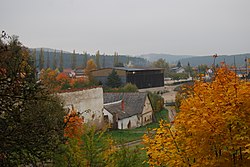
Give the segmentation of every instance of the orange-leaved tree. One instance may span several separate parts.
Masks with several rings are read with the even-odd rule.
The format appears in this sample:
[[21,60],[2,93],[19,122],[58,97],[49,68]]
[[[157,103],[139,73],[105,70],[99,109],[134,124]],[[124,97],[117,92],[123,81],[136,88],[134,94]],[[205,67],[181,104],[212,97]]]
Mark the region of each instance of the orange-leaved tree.
[[83,144],[82,136],[84,131],[83,128],[83,120],[75,108],[72,105],[72,108],[67,115],[64,120],[66,127],[65,125],[64,131],[64,135],[67,139],[67,141],[63,146],[62,144],[60,149],[64,150],[58,154],[56,154],[54,160],[54,165],[57,166],[85,166],[84,163],[84,157],[82,153],[81,145]]
[[53,92],[53,91],[57,91],[58,89],[58,83],[56,79],[57,76],[59,71],[57,70],[53,70],[49,68],[45,70],[42,70],[40,76],[41,81],[49,90]]
[[71,78],[65,73],[59,73],[56,78],[56,79],[58,83],[60,91],[61,90],[67,89],[71,87],[70,82]]
[[196,82],[191,93],[188,93],[188,97],[182,100],[180,108],[180,113],[177,115],[173,124],[162,121],[160,123],[160,127],[154,130],[156,131],[155,135],[149,134],[144,136],[145,149],[149,158],[148,163],[152,166],[237,166],[247,166],[250,162],[248,158],[250,153],[248,147],[250,143],[250,83],[248,82],[239,80],[236,76],[234,72],[230,71],[225,67],[219,68],[213,82],[204,82],[202,81]]
[[72,105],[72,109],[65,119],[66,126],[64,132],[65,136],[68,139],[65,145],[61,146],[64,152],[55,158],[55,166],[84,166],[82,167],[89,166],[105,166],[113,161],[111,156],[115,153],[116,149],[111,138],[105,133],[105,129],[101,130],[97,130],[94,126],[83,124],[83,120]]
[[79,78],[72,78],[71,83],[70,83],[73,88],[84,88],[87,84],[87,82],[85,78],[81,77]]
[[82,134],[83,136],[83,121],[84,121],[82,117],[77,112],[72,105],[72,110],[70,110],[68,114],[65,118],[64,123],[65,121],[66,125],[64,132],[65,137],[73,138],[79,140],[80,142],[81,138]]

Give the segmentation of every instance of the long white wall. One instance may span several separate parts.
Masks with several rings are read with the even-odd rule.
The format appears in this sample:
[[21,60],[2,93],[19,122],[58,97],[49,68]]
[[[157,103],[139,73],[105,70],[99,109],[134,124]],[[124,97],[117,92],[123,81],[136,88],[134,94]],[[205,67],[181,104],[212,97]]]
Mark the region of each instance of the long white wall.
[[65,107],[72,108],[72,104],[76,110],[81,113],[84,118],[84,122],[87,123],[95,124],[97,127],[101,127],[103,124],[103,90],[100,86],[96,88],[89,89],[78,91],[74,91],[70,92],[60,93],[59,96],[64,102]]

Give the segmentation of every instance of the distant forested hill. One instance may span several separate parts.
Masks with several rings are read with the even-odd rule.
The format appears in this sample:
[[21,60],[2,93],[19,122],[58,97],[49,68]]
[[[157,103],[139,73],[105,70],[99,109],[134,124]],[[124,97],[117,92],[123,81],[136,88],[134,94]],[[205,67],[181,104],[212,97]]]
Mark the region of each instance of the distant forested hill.
[[139,56],[143,58],[144,58],[150,61],[151,62],[157,61],[157,60],[161,58],[166,60],[167,62],[171,64],[176,63],[177,63],[177,61],[181,59],[186,58],[193,57],[189,55],[178,55],[164,54],[160,54],[152,53],[150,54],[144,54]]
[[[149,66],[151,61],[152,62],[162,58],[164,59],[171,64],[176,64],[179,60],[183,66],[186,66],[189,62],[191,66],[197,66],[201,64],[205,64],[211,66],[214,60],[212,56],[201,56],[181,55],[159,54],[145,54],[137,57],[133,57],[126,55],[118,55],[118,62],[125,64],[129,62],[135,66],[144,67]],[[224,61],[229,65],[234,65],[234,59],[237,66],[245,66],[245,58],[250,58],[250,52],[245,54],[229,55],[218,55],[215,64],[219,64]],[[44,60],[44,66],[46,69],[48,62],[50,69],[53,65],[54,54],[56,58],[57,67],[59,68],[60,57],[61,51],[52,49],[48,48],[43,48]],[[76,67],[86,67],[86,56],[88,61],[90,59],[96,60],[96,55],[85,54],[87,55],[76,53]],[[101,68],[113,67],[114,63],[114,55],[100,55],[99,61]],[[71,68],[72,57],[73,53],[63,51],[63,68]],[[35,50],[36,58],[36,62],[37,68],[39,65],[39,57],[41,53],[41,48],[35,48],[35,49],[30,49],[31,54]],[[49,57],[49,62],[48,60]]]
[[[188,63],[189,62],[191,66],[197,66],[201,64],[205,64],[209,66],[210,66],[213,64],[214,60],[212,56],[198,56],[184,55],[180,55],[162,54],[146,54],[139,56],[150,61],[151,62],[155,61],[161,58],[166,60],[167,62],[171,64],[176,64],[180,59],[181,64],[185,67]],[[224,61],[229,65],[234,65],[234,56],[235,58],[235,63],[238,67],[243,66],[245,66],[245,57],[250,58],[250,53],[245,53],[247,54],[226,55],[218,55],[218,57],[216,59],[215,64],[219,64]]]
[[[228,55],[218,55],[218,56],[215,61],[215,64],[221,64],[219,63],[225,61],[226,64],[230,65],[234,65],[234,60],[235,58],[235,63],[237,67],[245,66],[245,58],[250,58],[250,53],[245,53],[247,54]],[[180,59],[182,65],[185,66],[189,63],[187,62],[189,62],[191,66],[197,66],[201,64],[205,64],[209,66],[213,65],[214,59],[212,56],[197,56],[195,57],[184,58]]]
[[[44,68],[47,68],[47,64],[49,64],[49,67],[52,68],[53,64],[54,55],[56,55],[56,62],[58,69],[59,67],[60,57],[61,51],[48,48],[43,48],[44,62]],[[133,57],[125,55],[118,55],[118,62],[121,63],[126,64],[130,61],[132,65],[137,66],[141,66],[141,67],[149,65],[149,61],[143,58],[139,57]],[[88,61],[90,59],[96,60],[96,56],[88,54],[84,55],[84,54],[75,53],[76,59],[76,67],[86,67],[86,56]],[[101,69],[102,68],[113,67],[114,63],[114,55],[100,55],[99,60]],[[71,68],[72,57],[73,53],[62,51],[63,59],[63,67],[66,68]],[[39,68],[39,58],[41,54],[41,48],[34,48],[30,50],[31,55],[34,54],[34,49],[35,51],[37,68]]]

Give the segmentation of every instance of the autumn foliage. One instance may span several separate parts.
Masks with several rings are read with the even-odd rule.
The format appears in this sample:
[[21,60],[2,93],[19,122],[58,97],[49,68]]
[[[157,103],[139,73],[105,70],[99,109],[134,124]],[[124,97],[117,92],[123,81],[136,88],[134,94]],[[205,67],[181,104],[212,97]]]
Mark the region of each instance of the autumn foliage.
[[65,90],[73,88],[83,88],[89,85],[89,81],[84,77],[74,78],[70,77],[65,73],[59,73],[59,71],[57,70],[53,70],[49,68],[45,70],[42,70],[41,73],[40,78],[42,83],[52,92],[60,92],[61,90]]
[[155,130],[155,135],[149,134],[144,136],[145,149],[149,158],[148,163],[152,166],[247,166],[250,164],[249,157],[250,153],[249,149],[250,139],[250,86],[249,82],[239,80],[234,73],[224,67],[217,70],[217,74],[213,82],[206,82],[200,81],[196,82],[191,92],[188,92],[188,97],[182,100],[180,107],[180,112],[176,117],[174,123],[170,124],[163,121],[160,122],[160,127]]
[[64,130],[64,136],[67,137],[71,138],[72,139],[76,139],[80,141],[81,139],[81,137],[83,133],[83,118],[81,118],[74,108],[68,113],[69,114],[65,117],[64,121],[66,124],[66,126]]
[[50,90],[57,90],[59,89],[58,86],[56,78],[58,74],[58,71],[57,70],[53,70],[49,68],[45,70],[43,70],[45,69],[41,70],[40,78],[43,84],[47,86]]
[[93,78],[91,74],[91,71],[94,70],[98,69],[97,68],[97,67],[93,59],[91,59],[87,61],[87,65],[85,71],[85,72],[89,79],[90,82],[91,80],[92,82]]

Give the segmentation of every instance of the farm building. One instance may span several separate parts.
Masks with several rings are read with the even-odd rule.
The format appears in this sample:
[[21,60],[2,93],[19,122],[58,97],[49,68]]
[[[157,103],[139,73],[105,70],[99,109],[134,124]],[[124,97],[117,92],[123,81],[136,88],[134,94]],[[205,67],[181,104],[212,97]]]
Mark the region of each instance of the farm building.
[[107,78],[112,71],[114,69],[117,73],[121,79],[122,83],[123,84],[130,83],[134,84],[140,89],[145,88],[160,87],[164,86],[164,69],[158,68],[143,68],[145,69],[139,68],[134,68],[120,67],[116,67],[114,68],[105,68],[91,71],[92,76],[96,79],[95,80],[99,81],[105,86],[107,82]]
[[137,92],[135,93],[104,93],[104,118],[105,122],[109,124],[111,128],[116,129],[127,129],[134,128],[146,125],[150,123],[152,123],[153,111],[150,101],[147,95],[147,93]]

